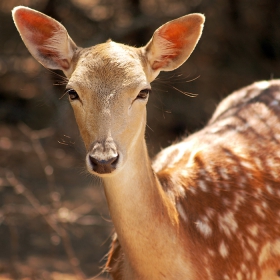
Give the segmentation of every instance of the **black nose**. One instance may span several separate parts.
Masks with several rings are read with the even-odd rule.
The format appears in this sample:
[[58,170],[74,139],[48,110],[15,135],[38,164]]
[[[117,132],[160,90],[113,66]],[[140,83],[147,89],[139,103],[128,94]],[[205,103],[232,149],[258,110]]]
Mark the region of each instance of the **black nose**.
[[92,170],[96,172],[96,173],[103,174],[110,173],[116,169],[116,167],[119,157],[119,155],[116,156],[108,159],[106,160],[100,160],[91,155],[89,155],[89,161],[91,165]]
[[91,149],[88,154],[87,164],[90,171],[93,171],[100,174],[104,174],[113,172],[117,167],[117,164],[119,159],[119,155],[118,150],[116,144],[112,138],[110,137],[109,137],[102,141],[95,141],[92,145]]

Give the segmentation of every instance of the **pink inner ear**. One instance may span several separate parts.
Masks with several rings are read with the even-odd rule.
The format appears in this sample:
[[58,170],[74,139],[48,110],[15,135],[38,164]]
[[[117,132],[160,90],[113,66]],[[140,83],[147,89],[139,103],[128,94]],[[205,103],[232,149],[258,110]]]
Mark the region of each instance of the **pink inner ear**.
[[188,26],[179,22],[180,23],[172,23],[172,25],[163,26],[159,31],[159,36],[167,40],[173,44],[176,51],[176,49],[178,50],[182,49],[186,43],[186,39],[188,32]]
[[44,45],[44,44],[49,38],[53,36],[54,33],[57,29],[57,23],[44,16],[38,13],[29,10],[21,9],[16,12],[17,24],[20,29],[27,29],[31,32],[32,36],[28,38],[33,43],[37,45]]
[[172,25],[170,24],[166,25],[159,29],[159,31],[158,35],[168,41],[172,43],[172,50],[171,54],[166,55],[162,55],[159,60],[154,61],[154,62],[151,69],[156,70],[160,68],[165,68],[163,67],[167,66],[170,61],[171,60],[175,60],[187,43],[186,36],[187,38],[188,28],[185,24],[179,23],[172,23]]
[[156,59],[152,65],[152,69],[155,71],[161,68],[163,68],[167,66],[170,60],[173,60],[179,53],[179,51],[174,51],[174,54],[172,55],[162,55],[159,61],[157,60]]

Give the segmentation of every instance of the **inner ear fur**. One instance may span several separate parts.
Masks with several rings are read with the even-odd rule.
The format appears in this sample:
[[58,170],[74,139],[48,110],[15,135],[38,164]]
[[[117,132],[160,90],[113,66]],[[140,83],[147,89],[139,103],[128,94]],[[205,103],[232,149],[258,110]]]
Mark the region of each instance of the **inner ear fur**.
[[158,74],[161,71],[171,71],[177,68],[186,61],[194,49],[201,36],[205,19],[205,17],[201,14],[190,14],[166,23],[157,29],[154,33],[152,38],[145,47],[145,51],[147,59],[152,70]]
[[70,71],[72,58],[77,47],[68,34],[64,26],[52,18],[44,14],[26,7],[20,6],[13,9],[12,13],[15,24],[26,46],[35,59],[39,61],[44,67],[51,69],[60,69],[66,73]]

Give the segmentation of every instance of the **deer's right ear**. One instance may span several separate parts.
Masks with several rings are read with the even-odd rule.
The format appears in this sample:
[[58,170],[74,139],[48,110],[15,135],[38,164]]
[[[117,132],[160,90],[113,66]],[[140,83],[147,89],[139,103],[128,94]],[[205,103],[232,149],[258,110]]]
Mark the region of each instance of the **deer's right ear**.
[[69,36],[64,26],[52,18],[32,9],[23,6],[19,6],[13,9],[12,13],[14,21],[23,41],[28,49],[35,59],[39,61],[44,67],[51,69],[58,69],[63,71],[67,77],[71,72],[71,63],[74,53],[77,48],[77,46]]

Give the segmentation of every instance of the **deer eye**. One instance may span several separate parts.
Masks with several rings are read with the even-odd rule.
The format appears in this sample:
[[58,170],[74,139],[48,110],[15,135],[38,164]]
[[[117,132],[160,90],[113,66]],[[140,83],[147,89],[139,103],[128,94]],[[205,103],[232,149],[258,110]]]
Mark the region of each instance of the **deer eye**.
[[65,93],[68,94],[70,100],[73,100],[71,101],[79,99],[79,96],[77,92],[73,89],[67,89],[66,88]]
[[141,90],[137,96],[137,99],[142,99],[143,100],[147,98],[151,92],[151,89],[144,89],[142,90]]

